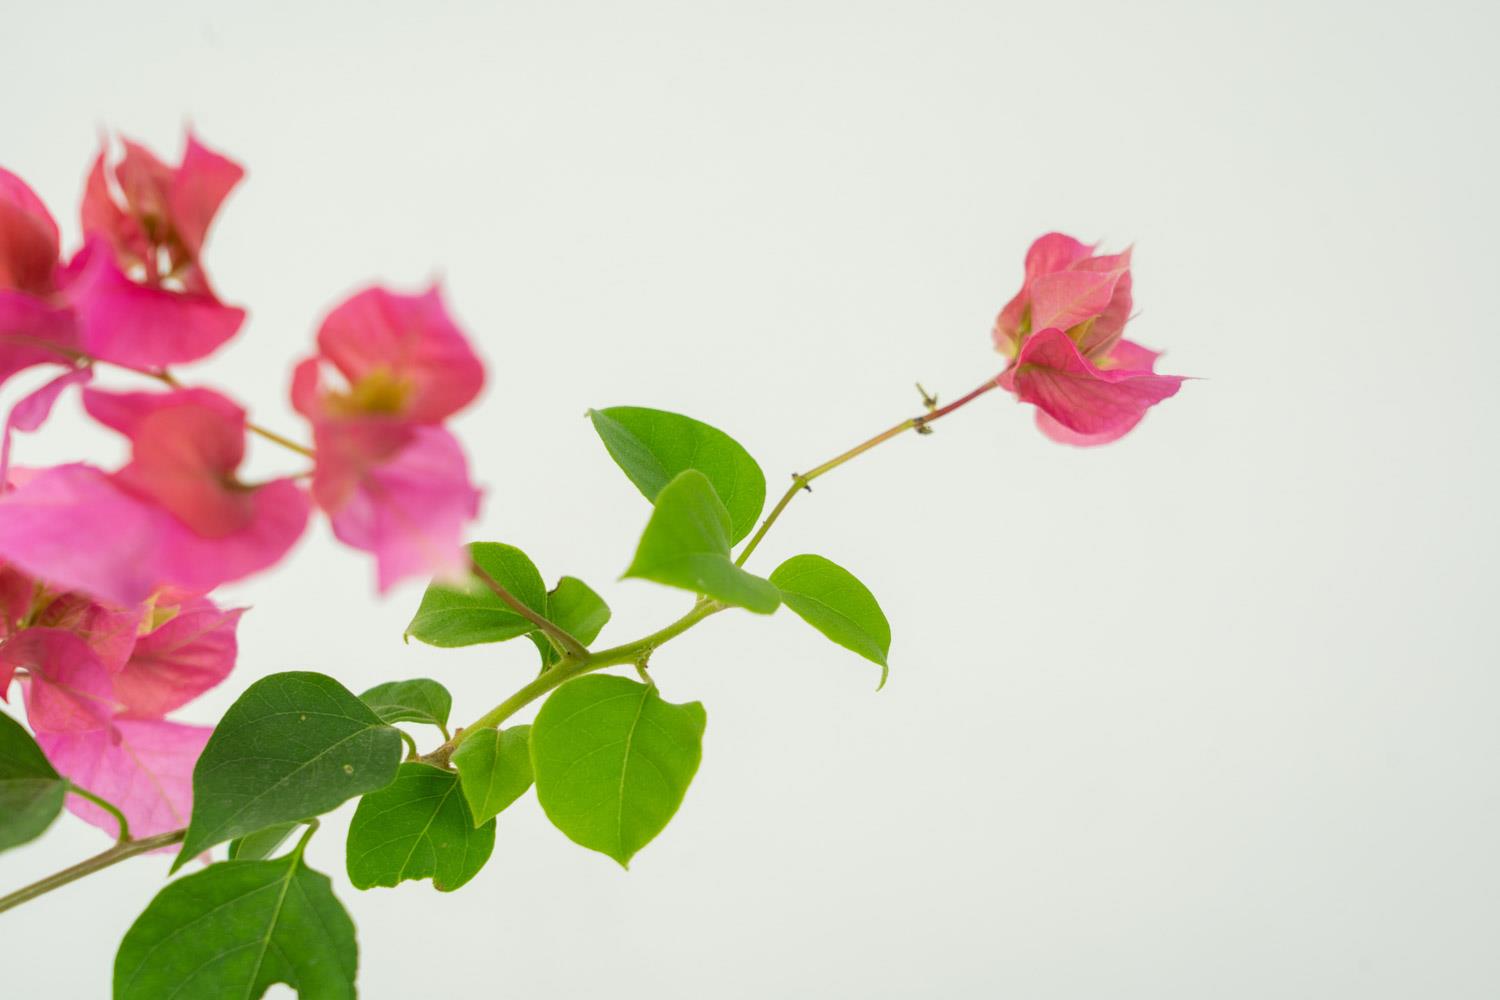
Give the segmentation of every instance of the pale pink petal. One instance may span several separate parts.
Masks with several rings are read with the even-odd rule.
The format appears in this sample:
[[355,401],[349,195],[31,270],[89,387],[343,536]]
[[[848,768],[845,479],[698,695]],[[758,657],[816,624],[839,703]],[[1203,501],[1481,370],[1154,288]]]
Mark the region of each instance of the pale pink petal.
[[288,479],[272,482],[251,491],[251,517],[243,529],[219,538],[202,537],[167,511],[120,489],[101,471],[85,465],[65,465],[41,473],[0,499],[0,558],[60,588],[81,591],[109,603],[127,606],[143,603],[162,586],[176,586],[199,594],[266,568],[278,561],[301,535],[310,505],[305,493]]
[[0,385],[18,372],[42,364],[72,365],[79,347],[75,321],[70,310],[60,308],[27,293],[0,290]]
[[1085,356],[1095,360],[1109,355],[1121,337],[1132,310],[1132,276],[1128,270],[1122,273],[1112,292],[1109,303],[1078,338],[1078,345]]
[[[30,611],[37,589],[36,583],[27,575],[11,566],[0,563],[0,617],[0,642],[17,630]],[[0,699],[3,699],[12,674],[0,667]]]
[[[159,720],[120,719],[108,728],[82,733],[38,733],[38,742],[55,768],[72,782],[115,804],[127,816],[133,837],[146,837],[184,827],[191,815],[192,771],[212,731],[211,727],[193,726]],[[76,816],[110,833],[117,833],[115,820],[100,808],[76,796],[69,796],[67,806]]]
[[34,624],[39,627],[62,629],[77,635],[87,643],[107,669],[113,674],[122,668],[134,647],[142,624],[149,610],[145,605],[123,608],[102,604],[81,593],[65,593],[51,598],[45,605],[36,611]]
[[1128,340],[1120,340],[1112,348],[1100,366],[1109,368],[1141,370],[1154,372],[1154,366],[1161,354]]
[[1036,239],[1028,249],[1025,259],[1025,273],[1028,284],[1043,275],[1063,271],[1086,259],[1092,254],[1094,247],[1062,233],[1050,232]]
[[0,167],[0,289],[20,291],[43,296],[51,291],[59,260],[60,240],[57,226],[45,206],[30,188],[14,174]]
[[1023,401],[1033,403],[1067,429],[1089,438],[1131,428],[1150,406],[1177,393],[1183,377],[1157,375],[1148,370],[1122,369],[1100,370],[1086,359],[1063,331],[1053,328],[1029,336],[1015,365],[1004,383]]
[[0,491],[4,490],[8,477],[13,431],[34,432],[43,424],[61,394],[72,385],[85,383],[90,380],[92,374],[89,368],[71,370],[61,375],[24,397],[16,403],[8,416],[0,443]]
[[1117,271],[1066,271],[1040,276],[1032,289],[1031,326],[1033,331],[1051,328],[1067,329],[1101,314],[1109,305],[1122,273]]
[[107,249],[97,242],[90,244],[70,266],[71,277],[63,293],[76,310],[82,349],[92,357],[131,367],[151,369],[198,360],[212,353],[236,333],[244,320],[244,310],[225,305],[206,294],[181,293],[135,283],[123,274]]
[[400,295],[378,287],[359,292],[334,309],[323,322],[318,335],[319,352],[344,375],[357,399],[360,385],[367,378],[393,379],[399,389],[398,409],[389,411],[420,423],[437,423],[467,405],[478,394],[484,383],[484,369],[468,341],[449,316],[437,286],[420,295]]
[[238,164],[200,144],[190,131],[183,160],[172,182],[169,194],[169,210],[176,233],[195,260],[199,257],[208,230],[216,213],[229,193],[244,176],[244,170]]
[[139,222],[120,208],[110,188],[108,176],[107,144],[96,156],[86,181],[80,212],[82,231],[86,240],[103,240],[115,253],[141,264],[151,256],[150,245]]
[[389,462],[369,472],[341,508],[329,511],[335,535],[347,544],[376,554],[378,587],[382,592],[406,577],[454,576],[467,563],[462,546],[466,527],[477,514],[479,493],[469,482],[466,460],[456,440],[444,430],[428,427],[415,428],[412,442]]
[[1134,420],[1123,422],[1112,430],[1092,435],[1082,434],[1072,430],[1057,421],[1041,409],[1036,409],[1035,416],[1037,426],[1042,433],[1055,442],[1082,447],[1094,446],[1109,443],[1120,438],[1133,429],[1144,415],[1144,411]]
[[419,426],[404,420],[378,417],[325,419],[314,422],[314,438],[317,458],[313,486],[314,496],[320,506],[330,511],[342,508],[372,470],[389,462],[413,441]]
[[7,676],[18,668],[25,668],[31,676],[24,687],[28,721],[35,732],[76,732],[97,729],[107,725],[116,708],[110,674],[94,652],[80,637],[63,630],[47,628],[32,628],[21,631],[0,647],[0,662],[5,664]]
[[198,598],[185,605],[165,624],[140,638],[123,670],[114,676],[114,697],[123,707],[124,716],[136,718],[160,718],[220,683],[233,669],[237,652],[236,627],[244,609],[221,610],[205,599]]
[[132,461],[113,477],[119,485],[166,508],[196,532],[210,538],[223,537],[244,528],[253,514],[253,493],[235,484],[233,476],[244,455],[245,413],[240,407],[217,393],[200,389],[185,389],[159,393],[115,393],[92,390],[85,392],[85,407],[92,417],[132,438]]

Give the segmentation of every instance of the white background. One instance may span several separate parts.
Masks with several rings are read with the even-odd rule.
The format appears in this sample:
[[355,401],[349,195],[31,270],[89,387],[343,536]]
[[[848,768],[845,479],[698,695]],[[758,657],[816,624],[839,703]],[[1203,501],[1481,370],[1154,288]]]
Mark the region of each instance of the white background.
[[[209,267],[225,297],[253,310],[240,338],[192,376],[233,391],[267,424],[305,434],[285,402],[287,375],[328,306],[371,279],[413,289],[437,274],[491,367],[486,396],[457,423],[488,494],[478,535],[522,545],[551,578],[572,572],[604,590],[616,613],[605,639],[628,640],[676,617],[689,598],[619,576],[648,508],[605,456],[582,413],[624,402],[688,412],[730,431],[763,461],[772,485],[917,410],[916,379],[952,398],[999,370],[987,328],[1017,284],[1027,242],[1050,228],[1137,249],[1135,339],[1166,351],[1164,370],[1200,376],[1120,444],[1085,452],[1051,444],[999,393],[830,477],[796,503],[751,566],[814,550],[853,568],[881,598],[894,627],[891,683],[790,616],[721,615],[657,655],[654,672],[669,700],[702,699],[710,717],[703,766],[679,816],[626,873],[551,829],[529,796],[503,815],[490,866],[451,897],[420,883],[359,894],[343,878],[343,809],[310,847],[359,924],[363,996],[476,995],[555,997],[1491,998],[1500,995],[1500,691],[1495,650],[1497,90],[1495,8],[1483,3],[692,3],[8,5],[0,38],[0,161],[32,182],[75,235],[77,199],[99,128],[117,127],[175,158],[184,122],[250,168],[209,244]],[[277,573],[225,592],[248,604],[238,673],[184,715],[208,723],[255,677],[292,667],[328,671],[353,688],[423,674],[450,685],[463,723],[531,676],[530,644],[446,652],[399,641],[420,587],[376,599],[369,559],[338,548],[320,525]],[[104,997],[116,942],[162,881],[163,857],[123,865],[0,918],[4,994],[15,997]],[[105,847],[101,832],[66,817],[43,841],[0,857],[6,889]],[[44,437],[21,441],[20,461],[119,460],[119,442],[84,427],[73,398]],[[298,462],[257,445],[255,471],[292,470]]]

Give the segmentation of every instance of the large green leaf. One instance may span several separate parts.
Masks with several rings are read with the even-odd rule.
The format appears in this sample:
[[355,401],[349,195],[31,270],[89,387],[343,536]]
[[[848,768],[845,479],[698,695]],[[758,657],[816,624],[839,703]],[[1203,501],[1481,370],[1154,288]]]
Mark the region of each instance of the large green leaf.
[[435,726],[445,732],[451,708],[451,695],[443,685],[429,678],[389,682],[375,686],[358,696],[386,723],[416,722]]
[[730,558],[729,517],[707,477],[693,469],[678,474],[657,496],[655,508],[639,544],[636,555],[625,575],[682,588],[760,613],[772,613],[781,601],[775,585],[736,566]]
[[192,819],[173,870],[213,845],[257,831],[274,824],[318,816],[350,798],[387,785],[394,779],[403,746],[399,733],[338,682],[326,676],[306,671],[275,674],[256,682],[232,705],[212,734],[194,770]]
[[675,705],[662,700],[654,687],[616,676],[594,675],[563,684],[542,707],[532,727],[531,748],[538,799],[549,819],[574,842],[612,857],[623,866],[664,828],[677,810],[700,763],[706,716],[701,703]]
[[476,825],[460,787],[460,777],[452,771],[417,762],[402,763],[395,782],[362,798],[349,827],[346,849],[347,872],[354,887],[393,886],[404,880],[431,878],[439,891],[453,891],[469,881],[485,864],[494,848],[495,820]]
[[[596,639],[611,616],[610,609],[601,597],[582,581],[570,576],[564,576],[547,596],[546,617],[587,647]],[[537,629],[528,634],[540,652],[544,668],[553,665],[560,657],[550,641]]]
[[[536,626],[512,609],[485,583],[476,577],[471,577],[466,585],[457,587],[435,582],[429,586],[406,632],[407,636],[434,646],[455,647],[508,640],[531,632]],[[546,614],[546,588],[538,569],[520,549],[500,543],[485,542],[469,545],[469,551],[473,559],[489,576],[508,590],[524,605],[540,614]]]
[[783,602],[794,612],[834,642],[877,664],[882,668],[880,686],[884,686],[888,673],[888,656],[891,638],[890,626],[875,597],[858,579],[840,566],[821,556],[805,554],[786,559],[770,576],[770,580],[781,592]]
[[593,425],[614,460],[648,500],[655,502],[662,489],[684,470],[696,469],[707,477],[729,513],[731,524],[731,543],[736,543],[753,530],[765,501],[766,483],[760,467],[741,445],[718,429],[688,417],[665,411],[636,407],[614,407],[589,412]]
[[302,863],[300,849],[282,859],[222,862],[170,883],[160,891],[127,932],[117,954],[113,976],[114,1000],[222,1000],[256,1000],[274,983],[287,983],[305,1000],[353,1000],[358,956],[354,925],[332,892],[329,878]]
[[532,785],[533,773],[529,747],[530,726],[522,725],[503,730],[489,729],[469,733],[452,754],[452,761],[459,773],[463,790],[475,823],[482,823],[491,819],[522,795]]
[[67,783],[50,764],[36,742],[20,723],[6,715],[0,713],[0,850],[12,848],[36,838],[52,823],[62,808],[66,797]]

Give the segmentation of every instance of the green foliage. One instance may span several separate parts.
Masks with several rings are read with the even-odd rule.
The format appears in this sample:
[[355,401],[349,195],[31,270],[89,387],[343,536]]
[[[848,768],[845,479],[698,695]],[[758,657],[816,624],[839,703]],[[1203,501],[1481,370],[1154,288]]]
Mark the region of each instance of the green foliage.
[[228,847],[228,860],[262,860],[273,856],[289,837],[301,824],[297,822],[286,822],[273,825],[231,841]]
[[[531,632],[536,626],[513,610],[479,578],[471,577],[465,586],[457,587],[435,581],[429,586],[406,632],[408,637],[439,647],[456,647],[508,640]],[[546,588],[538,569],[520,549],[500,543],[483,542],[470,545],[469,550],[474,562],[526,606],[540,614],[546,614],[547,600]]]
[[834,642],[877,664],[882,668],[880,686],[884,686],[888,673],[888,655],[891,638],[889,623],[872,593],[853,575],[824,557],[809,554],[792,557],[781,564],[770,576],[770,580],[781,592],[783,602],[795,613]]
[[419,762],[402,763],[394,783],[363,796],[349,828],[346,849],[347,872],[356,889],[395,885],[404,880],[431,878],[439,891],[453,891],[469,881],[485,864],[494,848],[495,820],[476,824],[460,787],[459,774]]
[[283,859],[224,861],[170,883],[160,891],[127,932],[117,954],[113,978],[114,1000],[213,1000],[230,997],[256,1000],[274,983],[287,983],[305,1000],[353,1000],[358,955],[353,923],[332,892],[329,879],[302,863],[300,848]]
[[699,765],[706,717],[702,704],[675,705],[662,700],[654,687],[617,676],[594,675],[571,681],[554,692],[537,715],[531,734],[531,749],[538,799],[550,820],[571,839],[585,847],[606,854],[623,866],[661,831],[676,812]]
[[475,823],[479,824],[491,819],[522,795],[532,785],[533,773],[529,745],[530,726],[522,725],[503,730],[487,729],[469,733],[453,753],[452,762],[458,771],[465,797]]
[[431,725],[446,733],[452,699],[447,689],[437,682],[428,678],[388,682],[369,689],[359,696],[385,723],[416,722]]
[[53,768],[36,742],[21,724],[7,715],[0,714],[0,851],[15,847],[38,837],[53,822],[63,806],[68,784]]
[[734,565],[730,557],[729,516],[708,479],[700,472],[692,469],[679,474],[657,494],[656,505],[626,575],[681,588],[759,613],[772,613],[781,602],[776,586]]
[[273,674],[255,683],[232,705],[212,734],[194,770],[192,817],[174,869],[213,845],[257,831],[274,824],[318,816],[354,796],[382,787],[393,781],[401,754],[401,735],[334,679],[308,671]]
[[[609,607],[599,595],[579,579],[565,575],[547,596],[545,616],[585,646],[591,645],[612,616]],[[544,667],[549,667],[561,657],[546,637],[537,629],[528,634],[539,650]]]
[[637,407],[616,407],[590,411],[592,423],[613,459],[647,499],[653,502],[670,481],[688,469],[696,469],[706,477],[729,512],[731,543],[736,543],[752,532],[764,504],[766,488],[763,471],[745,449],[722,431],[693,419],[670,412]]

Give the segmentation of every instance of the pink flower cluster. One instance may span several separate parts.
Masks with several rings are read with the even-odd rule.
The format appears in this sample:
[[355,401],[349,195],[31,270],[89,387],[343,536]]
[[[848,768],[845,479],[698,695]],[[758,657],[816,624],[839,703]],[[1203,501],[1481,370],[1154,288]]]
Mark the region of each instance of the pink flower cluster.
[[1175,394],[1184,378],[1154,373],[1158,354],[1122,338],[1132,307],[1131,250],[1115,255],[1095,255],[1095,248],[1058,232],[1037,238],[1026,255],[1023,286],[999,314],[993,333],[997,348],[1013,360],[999,379],[999,385],[1037,408],[1037,426],[1053,440],[1074,445],[1097,445],[1116,440],[1137,425],[1152,405]]
[[[125,607],[102,603],[82,593],[56,591],[11,567],[0,564],[0,695],[4,695],[20,670],[28,719],[44,752],[57,770],[77,785],[112,802],[126,815],[132,835],[147,836],[184,826],[190,811],[192,769],[212,729],[169,721],[166,716],[224,679],[233,667],[237,648],[235,631],[241,610],[222,610],[207,599],[163,590],[146,603]],[[117,821],[98,806],[72,795],[68,807],[85,820],[114,834]]]
[[[380,590],[406,578],[456,574],[464,564],[463,536],[480,503],[462,449],[443,423],[477,397],[486,379],[483,366],[434,289],[414,296],[371,287],[335,307],[318,330],[316,353],[294,369],[290,400],[311,426],[313,467],[305,474],[251,483],[239,477],[250,426],[243,408],[218,391],[182,385],[169,369],[206,358],[239,332],[246,313],[221,301],[205,269],[204,248],[213,220],[244,170],[189,135],[181,164],[171,167],[134,142],[123,141],[116,160],[106,144],[87,177],[80,215],[84,244],[65,259],[57,224],[30,186],[0,168],[0,385],[25,370],[50,366],[60,372],[19,399],[4,422],[0,470],[0,699],[21,670],[29,720],[50,760],[76,784],[120,804],[138,835],[170,829],[186,820],[192,766],[210,730],[168,721],[165,715],[223,679],[234,663],[237,611],[222,611],[207,597],[214,588],[278,564],[302,535],[315,505],[327,515],[339,540],[374,554]],[[63,394],[76,385],[87,416],[129,441],[130,459],[112,471],[77,462],[40,470],[11,467],[12,434],[39,429]],[[163,391],[115,391],[86,385],[103,366],[133,370],[166,385]],[[114,822],[99,808],[74,798],[73,811],[111,830]]]

